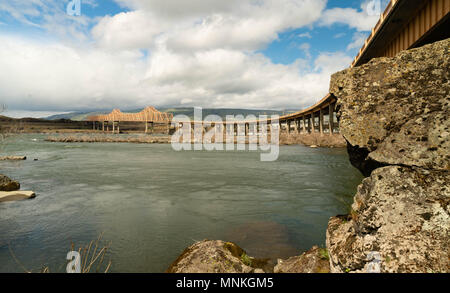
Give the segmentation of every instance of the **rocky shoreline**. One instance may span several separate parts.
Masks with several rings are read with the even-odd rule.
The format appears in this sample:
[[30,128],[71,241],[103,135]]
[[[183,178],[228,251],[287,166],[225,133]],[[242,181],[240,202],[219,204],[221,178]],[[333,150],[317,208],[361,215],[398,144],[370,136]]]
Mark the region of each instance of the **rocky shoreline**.
[[4,175],[0,174],[0,202],[13,201],[33,198],[35,197],[35,193],[31,191],[21,191],[20,188],[20,184],[18,181],[10,179],[10,178]]
[[[450,39],[419,48],[401,52],[396,57],[372,59],[368,64],[338,72],[331,77],[330,93],[337,97],[338,116],[341,133],[346,141],[351,163],[363,173],[366,177],[358,188],[350,214],[331,218],[326,232],[328,266],[330,273],[362,273],[369,272],[392,273],[450,273],[450,115],[450,71]],[[212,262],[202,262],[211,255],[223,255],[220,245],[214,250],[202,250],[202,246],[197,243],[183,253],[171,267],[168,272],[208,271],[213,272],[227,272],[223,266],[228,263],[228,257],[218,257]],[[320,253],[316,247],[300,256],[277,262],[274,272],[302,273],[319,271],[315,265],[320,264]],[[243,266],[243,260],[236,255],[232,262],[235,272],[257,272]]]

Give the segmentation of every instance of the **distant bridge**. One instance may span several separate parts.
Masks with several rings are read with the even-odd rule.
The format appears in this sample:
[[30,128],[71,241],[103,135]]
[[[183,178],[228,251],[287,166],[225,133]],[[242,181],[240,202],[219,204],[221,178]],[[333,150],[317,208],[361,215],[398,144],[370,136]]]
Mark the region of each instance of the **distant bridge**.
[[87,120],[93,122],[93,129],[99,129],[101,122],[103,131],[109,131],[109,124],[111,123],[113,133],[117,132],[118,134],[120,131],[120,122],[141,122],[145,123],[145,132],[147,133],[149,129],[153,132],[153,128],[156,123],[167,125],[169,126],[173,118],[173,114],[161,112],[150,106],[151,107],[147,107],[138,113],[123,113],[118,109],[114,109],[110,114],[100,115],[96,115],[88,117]]
[[[359,66],[368,62],[373,58],[380,57],[393,57],[402,51],[445,39],[450,37],[450,0],[391,0],[367,39],[352,63],[351,67]],[[281,116],[278,121],[280,128],[288,133],[327,133],[331,135],[340,132],[336,117],[336,98],[328,93],[324,98],[309,108],[290,114]],[[173,118],[173,114],[161,113],[152,107],[148,107],[138,114],[126,114],[116,110],[107,115],[100,115],[89,117],[89,121],[94,121],[94,130],[96,121],[103,123],[103,130],[105,130],[105,122],[108,128],[108,122],[112,123],[113,133],[115,130],[115,122],[118,130],[120,121],[145,121],[145,131],[147,132],[149,123],[153,128],[153,123],[160,123],[167,124],[168,131]],[[222,124],[224,129],[231,124],[236,133],[243,127],[246,135],[250,124],[263,125],[267,124],[271,127],[272,121],[269,119],[258,121],[209,122],[208,124]],[[191,126],[207,123],[203,121],[190,121]],[[183,123],[179,123],[178,127],[181,127]]]

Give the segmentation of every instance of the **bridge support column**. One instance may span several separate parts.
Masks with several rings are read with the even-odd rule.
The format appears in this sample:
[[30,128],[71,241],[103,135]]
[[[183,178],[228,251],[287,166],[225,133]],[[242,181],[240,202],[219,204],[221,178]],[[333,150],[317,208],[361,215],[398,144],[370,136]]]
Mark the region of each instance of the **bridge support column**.
[[315,132],[315,116],[313,111],[311,114],[311,127],[310,132],[314,134]]
[[102,130],[104,133],[105,129],[105,123],[103,120],[102,125]]
[[331,104],[329,106],[329,134],[332,135],[333,135],[334,127],[334,106],[335,105]]
[[302,117],[303,125],[303,134],[307,133],[306,132],[306,116],[304,116]]
[[320,134],[323,135],[323,124],[324,120],[323,111],[324,110],[320,109],[319,118],[319,124]]

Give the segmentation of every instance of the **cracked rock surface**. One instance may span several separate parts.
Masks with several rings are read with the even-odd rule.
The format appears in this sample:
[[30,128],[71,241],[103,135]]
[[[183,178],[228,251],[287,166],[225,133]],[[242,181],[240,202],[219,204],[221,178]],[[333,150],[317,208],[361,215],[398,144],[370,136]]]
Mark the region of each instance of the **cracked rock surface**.
[[352,207],[351,215],[331,218],[327,230],[327,247],[329,251],[331,272],[367,272],[374,264],[373,253],[377,254],[376,265],[380,272],[450,272],[449,230],[450,226],[450,85],[449,80],[450,38],[423,47],[402,52],[393,58],[377,58],[364,65],[339,72],[331,77],[330,91],[338,100],[340,131],[346,140],[351,163],[367,177],[358,188]]
[[[382,165],[402,165],[423,167],[429,169],[450,170],[450,84],[449,80],[450,70],[450,39],[442,41],[419,48],[401,52],[395,58],[377,58],[364,65],[339,72],[332,76],[330,86],[330,92],[338,98],[337,106],[341,133],[352,148],[357,148],[352,152],[366,153],[366,156],[355,161],[354,165],[361,170],[364,174],[369,175],[373,168]],[[363,164],[373,160],[378,164],[368,168]]]

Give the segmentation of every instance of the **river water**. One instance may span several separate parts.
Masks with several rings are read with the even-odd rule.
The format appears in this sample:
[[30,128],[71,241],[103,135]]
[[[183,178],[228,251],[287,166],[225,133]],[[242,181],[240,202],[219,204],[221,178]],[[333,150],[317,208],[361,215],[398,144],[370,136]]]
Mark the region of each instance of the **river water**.
[[329,216],[348,213],[352,198],[362,177],[356,169],[351,166],[345,149],[313,149],[301,146],[281,146],[279,160],[272,162],[261,162],[259,152],[193,151],[174,152],[170,145],[97,143],[46,143],[43,135],[22,135],[11,138],[4,144],[2,152],[11,155],[26,155],[29,159],[18,162],[0,162],[0,172],[20,182],[23,190],[34,190],[38,196],[33,200],[0,203],[0,272],[22,272],[24,267],[29,270],[38,271],[45,265],[53,272],[65,272],[66,258],[72,242],[77,246],[85,245],[103,233],[103,240],[112,243],[107,258],[111,260],[111,272],[163,272],[185,248],[195,241],[206,239],[218,239],[235,242],[246,250],[249,255],[258,257],[281,258],[298,255],[313,245],[325,245],[325,232]]

